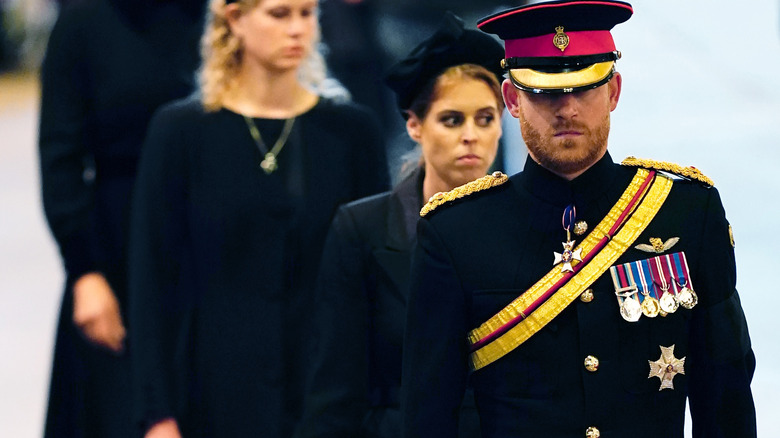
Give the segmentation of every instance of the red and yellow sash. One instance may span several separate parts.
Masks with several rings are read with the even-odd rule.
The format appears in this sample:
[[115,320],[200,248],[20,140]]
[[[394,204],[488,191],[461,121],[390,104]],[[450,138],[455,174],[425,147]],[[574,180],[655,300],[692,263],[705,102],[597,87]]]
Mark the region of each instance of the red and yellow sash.
[[631,183],[607,215],[577,247],[582,249],[583,261],[573,266],[574,272],[562,273],[560,266],[556,267],[524,293],[487,321],[469,333],[468,340],[471,347],[470,362],[472,370],[477,370],[497,360],[516,348],[540,330],[568,306],[588,287],[594,282],[630,247],[659,211],[672,187],[672,180],[653,171],[639,169]]

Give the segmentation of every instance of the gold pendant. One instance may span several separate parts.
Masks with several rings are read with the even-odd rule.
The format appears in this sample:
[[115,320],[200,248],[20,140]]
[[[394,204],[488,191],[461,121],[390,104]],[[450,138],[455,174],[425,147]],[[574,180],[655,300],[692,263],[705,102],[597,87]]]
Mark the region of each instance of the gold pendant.
[[266,153],[265,157],[262,161],[260,165],[262,169],[266,174],[270,174],[275,171],[278,167],[277,161],[275,155],[269,152],[270,153]]
[[655,361],[648,361],[650,368],[650,372],[648,378],[658,377],[661,381],[660,391],[664,389],[674,389],[673,382],[674,377],[678,374],[685,375],[684,365],[686,357],[680,359],[674,358],[674,352],[675,344],[670,347],[666,347],[660,346],[662,353],[660,358]]

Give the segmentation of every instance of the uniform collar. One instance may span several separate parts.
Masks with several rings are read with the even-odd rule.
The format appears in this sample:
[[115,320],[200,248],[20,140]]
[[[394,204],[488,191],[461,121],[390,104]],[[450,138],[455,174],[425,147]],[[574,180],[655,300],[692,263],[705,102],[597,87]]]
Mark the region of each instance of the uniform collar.
[[573,180],[569,181],[545,169],[528,156],[523,170],[518,176],[517,180],[520,186],[541,200],[557,207],[564,207],[570,204],[582,207],[586,207],[593,204],[600,198],[608,194],[615,183],[619,166],[613,162],[608,151],[602,158],[582,174]]

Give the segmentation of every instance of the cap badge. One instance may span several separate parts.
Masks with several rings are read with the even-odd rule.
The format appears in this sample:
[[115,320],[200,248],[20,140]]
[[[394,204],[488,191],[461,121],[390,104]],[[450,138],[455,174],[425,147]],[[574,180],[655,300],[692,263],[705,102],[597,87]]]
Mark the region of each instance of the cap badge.
[[564,32],[564,27],[562,26],[555,27],[556,33],[553,39],[553,43],[555,47],[559,49],[563,52],[569,44],[570,40],[568,36]]

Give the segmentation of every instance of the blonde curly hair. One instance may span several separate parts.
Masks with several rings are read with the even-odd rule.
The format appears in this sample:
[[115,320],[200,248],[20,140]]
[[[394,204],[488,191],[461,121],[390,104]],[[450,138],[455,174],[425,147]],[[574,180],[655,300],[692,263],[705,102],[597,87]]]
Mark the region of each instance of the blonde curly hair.
[[[201,41],[201,52],[202,62],[199,74],[199,80],[203,106],[208,111],[216,111],[222,108],[225,96],[232,80],[240,70],[243,53],[243,47],[240,40],[232,33],[225,14],[226,0],[210,0],[209,11],[204,34]],[[303,86],[318,94],[335,97],[341,96],[348,97],[345,89],[333,79],[327,77],[326,63],[321,51],[319,24],[316,30],[313,46],[317,49],[311,51],[298,69],[298,78]],[[242,11],[248,11],[257,6],[263,0],[237,0]]]

